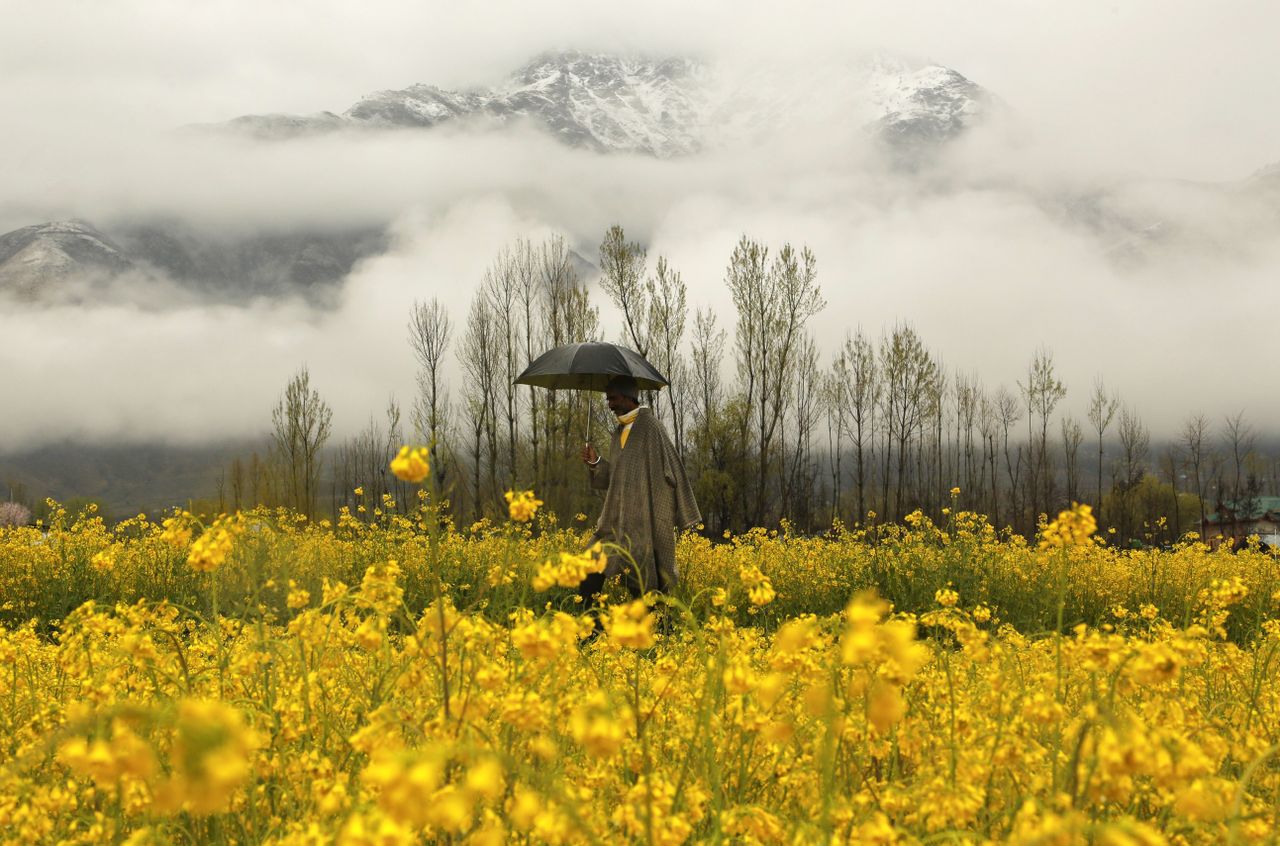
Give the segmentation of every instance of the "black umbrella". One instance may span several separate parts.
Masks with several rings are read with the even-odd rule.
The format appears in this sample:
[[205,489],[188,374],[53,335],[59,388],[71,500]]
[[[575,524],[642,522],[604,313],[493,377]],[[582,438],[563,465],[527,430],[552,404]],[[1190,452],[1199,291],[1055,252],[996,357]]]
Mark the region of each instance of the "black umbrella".
[[584,342],[557,347],[540,355],[516,378],[515,383],[553,389],[565,389],[603,391],[610,380],[618,376],[631,376],[641,390],[656,390],[668,385],[667,379],[639,354],[627,348],[605,342]]
[[[558,347],[541,354],[516,378],[515,383],[554,389],[603,391],[610,380],[618,376],[631,376],[640,390],[658,390],[670,383],[642,356],[630,349],[606,342],[583,342]],[[590,443],[590,412],[588,408],[584,437]]]

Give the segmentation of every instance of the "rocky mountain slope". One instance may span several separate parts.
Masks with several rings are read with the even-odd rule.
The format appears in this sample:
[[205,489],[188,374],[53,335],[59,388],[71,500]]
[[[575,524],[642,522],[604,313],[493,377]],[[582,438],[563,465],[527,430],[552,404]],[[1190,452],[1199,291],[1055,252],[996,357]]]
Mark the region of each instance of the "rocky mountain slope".
[[490,126],[522,121],[541,128],[566,145],[609,153],[630,153],[666,157],[686,155],[737,140],[733,137],[764,126],[781,123],[818,102],[835,114],[855,117],[869,130],[892,144],[936,144],[955,137],[990,108],[995,98],[954,69],[881,59],[851,66],[842,78],[786,84],[770,73],[744,78],[690,58],[651,59],[569,51],[540,55],[493,87],[451,91],[427,83],[369,94],[340,115],[329,112],[312,115],[247,115],[213,127],[275,140],[346,129],[431,128],[447,122]]
[[74,275],[109,277],[130,269],[134,264],[113,240],[85,222],[73,220],[29,226],[0,235],[0,290],[20,300],[45,300],[59,280]]
[[124,277],[150,291],[179,291],[207,302],[242,302],[257,296],[277,297],[296,293],[316,302],[333,293],[357,260],[385,248],[384,238],[378,231],[268,233],[236,238],[209,235],[171,221],[118,224],[108,233],[81,219],[33,225],[0,235],[0,293],[20,302],[68,303],[117,298],[114,283]]

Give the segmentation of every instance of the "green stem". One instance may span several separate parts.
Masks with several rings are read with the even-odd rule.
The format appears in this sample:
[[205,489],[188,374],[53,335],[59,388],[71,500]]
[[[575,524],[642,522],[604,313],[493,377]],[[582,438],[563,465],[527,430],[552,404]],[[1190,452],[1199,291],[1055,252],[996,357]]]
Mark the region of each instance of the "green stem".
[[949,776],[951,785],[954,787],[956,780],[958,760],[956,731],[957,733],[957,722],[955,697],[955,688],[950,660],[950,653],[944,648],[944,667],[948,685],[948,690],[950,749]]

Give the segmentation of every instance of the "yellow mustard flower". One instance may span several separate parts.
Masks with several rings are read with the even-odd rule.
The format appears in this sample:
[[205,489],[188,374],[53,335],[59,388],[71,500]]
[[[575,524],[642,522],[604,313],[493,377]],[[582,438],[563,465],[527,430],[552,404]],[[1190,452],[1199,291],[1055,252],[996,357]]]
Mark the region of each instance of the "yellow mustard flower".
[[414,448],[406,445],[401,447],[400,451],[390,464],[390,469],[395,476],[403,481],[414,483],[420,483],[429,475],[430,471],[428,450],[424,447]]

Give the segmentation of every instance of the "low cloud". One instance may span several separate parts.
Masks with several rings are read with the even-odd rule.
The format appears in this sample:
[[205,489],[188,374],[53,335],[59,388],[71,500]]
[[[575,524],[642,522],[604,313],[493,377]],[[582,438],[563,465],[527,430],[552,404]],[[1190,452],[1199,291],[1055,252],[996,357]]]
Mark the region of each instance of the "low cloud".
[[[1160,432],[1170,432],[1193,409],[1219,413],[1245,408],[1260,421],[1280,411],[1270,393],[1241,391],[1247,375],[1224,375],[1224,354],[1234,361],[1265,361],[1271,340],[1241,329],[1254,309],[1271,314],[1280,303],[1271,276],[1280,243],[1248,238],[1249,250],[1160,253],[1131,269],[1115,261],[1103,236],[1055,218],[1039,194],[1018,187],[957,184],[944,191],[920,190],[914,179],[835,167],[818,174],[784,164],[769,171],[732,158],[669,162],[596,156],[530,140],[402,137],[399,148],[385,139],[370,141],[389,180],[397,162],[430,148],[439,182],[425,178],[396,198],[407,206],[391,225],[391,251],[359,263],[346,281],[337,307],[321,309],[296,300],[213,307],[192,303],[165,310],[106,304],[7,310],[0,316],[0,366],[11,378],[0,436],[7,445],[28,445],[48,439],[208,441],[259,434],[269,427],[270,409],[290,375],[304,363],[334,409],[337,431],[352,434],[393,395],[408,405],[414,380],[404,327],[412,301],[440,297],[460,325],[472,293],[497,251],[517,238],[563,233],[590,259],[607,224],[617,221],[682,272],[694,306],[713,307],[731,331],[732,308],[722,280],[727,257],[743,233],[777,247],[785,240],[814,249],[828,306],[812,325],[827,354],[857,325],[875,336],[896,321],[910,321],[947,365],[1012,388],[1038,346],[1051,348],[1071,392],[1065,406],[1080,415],[1093,377],[1100,373]],[[307,215],[297,196],[280,196],[264,217],[296,220]],[[539,166],[502,164],[504,155],[540,149]],[[336,175],[312,200],[342,182],[370,176]],[[609,335],[619,326],[606,307]],[[368,216],[388,210],[371,202]]]

